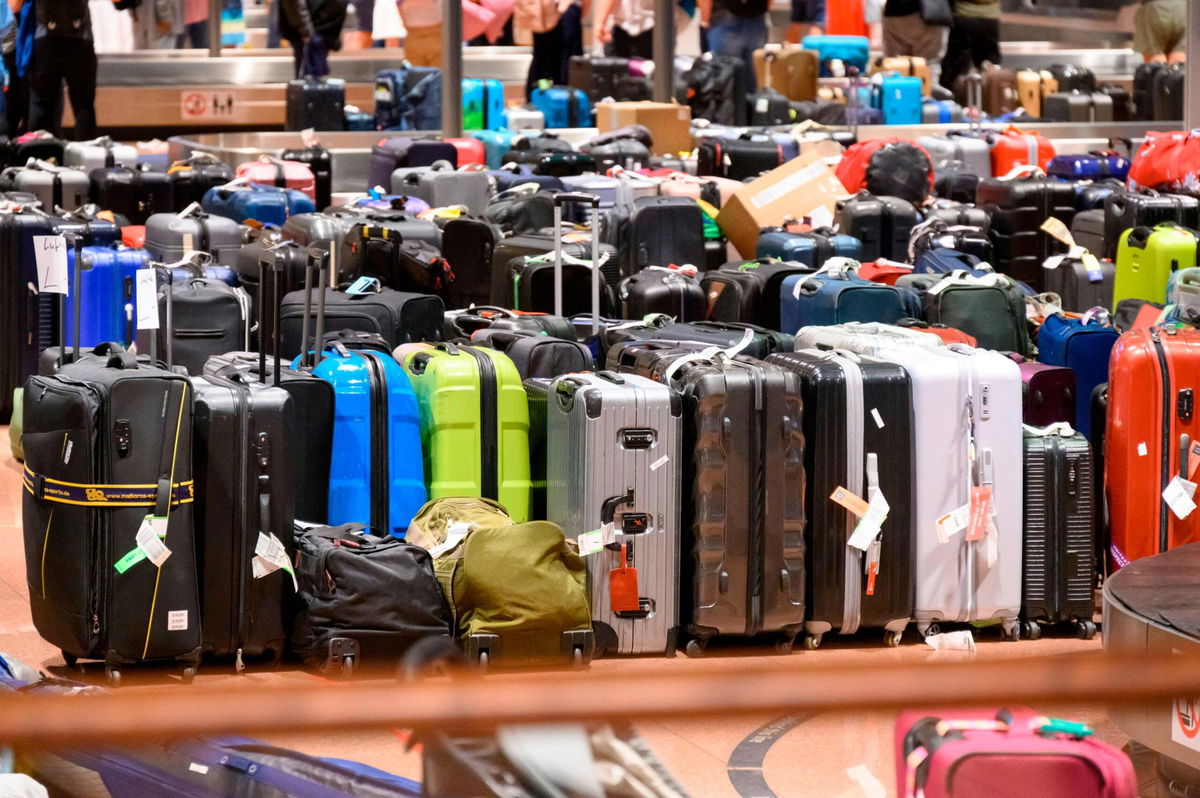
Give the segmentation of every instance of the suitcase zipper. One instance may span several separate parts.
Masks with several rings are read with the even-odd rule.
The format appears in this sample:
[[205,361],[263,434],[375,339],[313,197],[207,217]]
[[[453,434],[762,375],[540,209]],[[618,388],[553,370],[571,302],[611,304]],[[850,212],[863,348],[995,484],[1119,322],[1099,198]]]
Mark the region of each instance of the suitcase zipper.
[[[846,390],[846,449],[847,463],[846,488],[857,496],[863,495],[865,457],[864,452],[864,429],[863,424],[865,409],[862,371],[858,364],[848,358],[840,356],[834,359],[840,366],[844,374]],[[857,524],[857,517],[846,511],[846,540],[843,544],[844,579],[843,616],[840,633],[851,634],[857,631],[861,622],[862,568],[862,557],[847,543]]]
[[1047,514],[1049,520],[1053,520],[1054,528],[1046,530],[1046,546],[1050,550],[1053,561],[1051,573],[1054,579],[1053,608],[1054,615],[1050,620],[1059,619],[1067,601],[1067,583],[1071,576],[1066,572],[1063,547],[1060,543],[1068,528],[1068,522],[1064,478],[1067,466],[1066,440],[1058,435],[1052,435],[1042,438],[1050,449],[1050,493],[1048,498],[1053,504],[1053,512]]
[[235,553],[230,573],[237,582],[237,600],[234,607],[234,615],[231,620],[231,628],[235,634],[232,647],[236,652],[235,670],[240,674],[244,669],[241,653],[244,643],[245,593],[246,581],[245,577],[246,549],[247,539],[252,529],[247,483],[251,478],[248,460],[252,426],[250,415],[251,411],[247,388],[230,381],[239,418],[239,465],[238,500],[242,527],[240,531],[235,529],[236,544],[232,547]]
[[476,360],[479,374],[481,496],[499,501],[498,470],[498,435],[497,422],[499,412],[497,390],[497,380],[494,366],[491,360],[486,354],[476,351],[471,347],[462,347],[462,351],[469,353]]
[[371,524],[378,534],[392,534],[389,526],[390,512],[390,483],[389,444],[390,436],[387,387],[380,362],[374,352],[359,352],[367,365],[371,420]]
[[764,406],[765,374],[761,367],[744,367],[753,389],[754,416],[757,420],[749,436],[748,449],[751,485],[749,526],[751,541],[748,563],[750,571],[747,575],[748,599],[747,636],[763,632],[763,602],[765,571],[765,535],[766,489],[764,452],[767,432],[767,421]]
[[[1172,410],[1170,374],[1165,350],[1157,328],[1151,328],[1150,337],[1158,360],[1163,397],[1161,455],[1161,466],[1159,492],[1165,489],[1170,479],[1170,465],[1172,457]],[[1167,551],[1169,543],[1169,518],[1166,503],[1160,501],[1158,505],[1159,513],[1159,553]]]

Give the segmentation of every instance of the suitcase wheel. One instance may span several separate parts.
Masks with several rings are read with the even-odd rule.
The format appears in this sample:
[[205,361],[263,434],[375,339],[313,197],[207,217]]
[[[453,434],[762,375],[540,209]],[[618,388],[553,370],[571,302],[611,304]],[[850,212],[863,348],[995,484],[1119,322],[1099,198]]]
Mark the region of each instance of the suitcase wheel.
[[114,688],[114,689],[120,687],[122,679],[120,670],[111,666],[105,666],[105,673],[109,687]]
[[791,653],[793,649],[795,640],[795,635],[783,634],[774,639],[774,649],[777,654],[782,655],[787,655]]
[[583,648],[580,646],[575,646],[572,650],[572,659],[571,666],[575,669],[583,669],[586,665]]
[[903,635],[903,630],[897,631],[885,631],[884,637],[885,645],[888,647],[897,647],[900,645]]
[[705,652],[707,644],[707,639],[699,638],[693,638],[687,641],[685,648],[685,652],[686,656],[694,658],[702,657]]
[[1090,640],[1094,638],[1097,632],[1097,626],[1094,621],[1090,620],[1075,621],[1076,636],[1081,639],[1086,640]]
[[1035,621],[1027,620],[1021,623],[1021,635],[1029,640],[1038,640],[1041,636],[1041,626]]
[[183,684],[191,684],[193,681],[197,672],[197,667],[194,665],[188,665],[183,668],[181,673]]
[[804,639],[804,648],[808,650],[817,650],[820,646],[823,635],[821,634],[809,634]]

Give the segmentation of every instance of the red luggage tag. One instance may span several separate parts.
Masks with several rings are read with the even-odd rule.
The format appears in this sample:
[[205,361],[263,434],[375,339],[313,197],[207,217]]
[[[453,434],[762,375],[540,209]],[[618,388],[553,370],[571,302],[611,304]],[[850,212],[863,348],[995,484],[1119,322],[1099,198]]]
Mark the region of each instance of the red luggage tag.
[[637,569],[627,565],[627,543],[620,543],[620,566],[611,570],[609,576],[610,605],[611,611],[615,613],[630,612],[637,612],[640,608],[637,574]]
[[992,486],[971,487],[971,493],[966,541],[981,541],[986,535],[991,512],[992,498]]

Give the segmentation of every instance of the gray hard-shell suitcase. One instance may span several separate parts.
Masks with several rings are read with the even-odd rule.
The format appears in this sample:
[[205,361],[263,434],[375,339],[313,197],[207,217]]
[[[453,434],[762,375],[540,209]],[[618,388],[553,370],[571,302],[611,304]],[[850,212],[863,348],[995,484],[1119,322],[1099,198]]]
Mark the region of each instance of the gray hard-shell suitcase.
[[623,371],[653,378],[674,388],[682,398],[684,464],[680,468],[683,487],[682,525],[685,555],[682,562],[681,620],[689,635],[687,654],[699,655],[713,636],[774,634],[779,651],[789,651],[805,620],[805,443],[801,423],[802,411],[800,379],[794,373],[756,359],[699,352],[668,341],[624,342],[608,353]]
[[986,140],[973,136],[954,135],[950,136],[922,136],[916,139],[916,143],[923,147],[929,154],[936,174],[940,175],[950,163],[962,163],[968,172],[982,178],[991,176],[992,170],[990,148]]
[[1070,226],[1070,230],[1072,237],[1077,244],[1092,253],[1098,258],[1107,258],[1111,260],[1113,256],[1108,254],[1109,249],[1106,239],[1106,231],[1105,212],[1103,208],[1081,211],[1076,214]]
[[1061,300],[1060,307],[1067,312],[1083,313],[1095,307],[1112,308],[1115,267],[1112,261],[1096,259],[1090,266],[1083,258],[1067,256],[1054,256],[1043,263],[1043,290],[1058,295]]
[[[217,216],[210,216],[197,206],[177,214],[161,213],[151,215],[146,223],[145,247],[156,260],[165,263],[173,263],[181,260],[189,251],[208,252],[218,263],[231,266],[236,265],[237,253],[243,244],[244,236],[240,226],[233,220]],[[186,237],[190,238],[190,251],[187,244]]]
[[[547,516],[573,537],[596,530],[611,530],[612,541],[598,552],[586,555],[597,654],[674,653],[677,634],[680,561],[681,402],[679,396],[666,386],[641,377],[601,372],[564,376],[554,381],[547,398]],[[614,612],[610,598],[610,575],[621,566],[624,547],[624,565],[637,570],[637,608]]]
[[467,207],[469,213],[476,216],[482,215],[487,206],[490,195],[488,174],[483,171],[457,171],[448,162],[442,161],[430,167],[418,169],[406,168],[396,169],[391,176],[390,185],[392,193],[422,198],[433,208],[461,205]]
[[0,176],[0,188],[7,191],[12,190],[33,194],[46,212],[51,213],[58,207],[70,212],[89,202],[90,182],[87,173],[79,169],[63,167],[40,161],[31,161],[27,166],[6,168]]

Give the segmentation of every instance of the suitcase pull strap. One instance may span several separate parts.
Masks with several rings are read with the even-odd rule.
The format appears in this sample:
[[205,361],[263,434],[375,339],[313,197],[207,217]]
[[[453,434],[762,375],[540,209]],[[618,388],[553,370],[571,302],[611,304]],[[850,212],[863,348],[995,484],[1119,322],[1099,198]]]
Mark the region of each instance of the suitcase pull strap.
[[755,337],[754,329],[747,328],[738,342],[729,347],[708,347],[702,350],[676,358],[663,373],[661,381],[665,384],[669,385],[675,373],[685,364],[704,361],[714,362],[723,358],[732,358],[752,343]]

